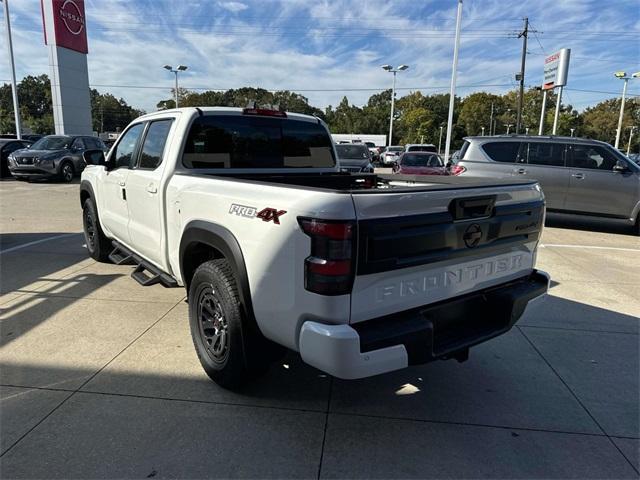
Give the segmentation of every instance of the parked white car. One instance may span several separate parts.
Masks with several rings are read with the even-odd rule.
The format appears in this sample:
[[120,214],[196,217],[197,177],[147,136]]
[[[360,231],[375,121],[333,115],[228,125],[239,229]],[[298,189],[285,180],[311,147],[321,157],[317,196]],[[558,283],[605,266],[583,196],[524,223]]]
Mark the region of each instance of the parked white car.
[[508,331],[522,314],[529,301],[547,292],[549,276],[534,269],[536,250],[543,227],[544,198],[536,182],[516,179],[483,181],[445,176],[428,178],[425,182],[399,175],[352,174],[339,171],[333,142],[325,124],[315,117],[269,110],[209,107],[164,110],[140,117],[128,126],[105,158],[101,150],[87,151],[80,189],[85,239],[89,254],[96,260],[136,265],[132,275],[142,285],[184,286],[188,294],[190,328],[197,354],[207,374],[219,384],[232,389],[263,371],[286,349],[298,351],[305,362],[341,379],[362,378],[437,359],[466,359],[470,347]]

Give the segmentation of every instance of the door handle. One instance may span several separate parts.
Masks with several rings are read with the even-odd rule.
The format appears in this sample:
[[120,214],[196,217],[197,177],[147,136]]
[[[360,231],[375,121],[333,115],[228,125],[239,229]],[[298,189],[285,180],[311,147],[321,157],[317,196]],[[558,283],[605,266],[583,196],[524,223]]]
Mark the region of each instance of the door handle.
[[580,173],[574,173],[576,174],[572,174],[571,176],[577,179],[584,179],[584,174]]
[[528,171],[524,168],[520,168],[516,170],[516,173],[521,174],[526,174],[527,172]]
[[148,185],[147,186],[146,188],[147,192],[154,194],[157,193],[157,186],[152,183]]

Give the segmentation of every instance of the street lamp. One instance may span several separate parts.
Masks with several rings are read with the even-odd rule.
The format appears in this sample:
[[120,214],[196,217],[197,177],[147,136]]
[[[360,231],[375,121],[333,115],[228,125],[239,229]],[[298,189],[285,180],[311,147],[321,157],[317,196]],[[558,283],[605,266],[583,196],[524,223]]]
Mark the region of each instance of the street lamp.
[[393,123],[394,117],[395,93],[396,76],[397,72],[406,70],[410,67],[404,64],[399,66],[395,68],[390,65],[386,64],[381,66],[384,70],[388,72],[393,73],[392,96],[391,103],[391,107],[390,124],[389,133],[388,146],[391,146],[392,142]]
[[640,72],[633,73],[630,77],[623,71],[619,71],[614,73],[615,77],[624,81],[622,93],[621,104],[618,124],[615,143],[615,148],[618,149],[621,135],[623,118],[625,102],[626,92],[627,88],[628,80],[632,78],[640,78]]
[[506,135],[509,135],[510,132],[510,128],[514,125],[512,124],[505,124],[503,125],[507,128]]
[[175,69],[170,65],[165,65],[162,67],[175,74],[175,91],[174,89],[175,97],[174,95],[175,101],[175,108],[178,108],[178,72],[186,71],[188,67],[183,65],[178,65],[176,69]]
[[441,147],[443,131],[443,126],[438,127],[440,128],[439,140],[438,147],[438,154],[441,154]]
[[574,137],[574,134],[575,128],[570,128],[570,132],[571,132],[570,136],[573,137]]
[[483,125],[481,128],[482,133],[480,134],[483,136],[485,136],[485,128]]

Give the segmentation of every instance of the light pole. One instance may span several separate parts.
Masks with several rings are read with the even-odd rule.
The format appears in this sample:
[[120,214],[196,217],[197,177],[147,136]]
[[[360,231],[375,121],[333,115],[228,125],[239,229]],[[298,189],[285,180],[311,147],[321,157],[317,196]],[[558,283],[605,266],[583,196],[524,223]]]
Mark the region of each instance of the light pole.
[[509,135],[510,131],[510,128],[514,125],[512,124],[507,124],[503,125],[507,128],[506,134]]
[[485,126],[481,127],[481,131],[482,131],[481,135],[484,136],[485,136],[485,127],[483,127]]
[[625,102],[626,92],[629,78],[636,78],[640,77],[640,72],[633,73],[630,77],[623,71],[614,72],[614,76],[624,81],[621,100],[621,104],[618,125],[616,134],[615,147],[618,150],[621,135],[623,118]]
[[175,91],[174,89],[175,97],[174,95],[175,101],[175,108],[178,108],[178,74],[179,72],[187,70],[188,67],[183,65],[178,65],[176,69],[169,65],[164,65],[163,69],[164,68],[169,71],[173,72],[175,75]]
[[443,126],[438,127],[440,128],[439,140],[438,147],[438,154],[441,154],[441,147],[443,131]]
[[395,96],[396,74],[400,71],[404,71],[410,67],[407,65],[401,65],[395,68],[390,65],[386,64],[381,66],[384,70],[388,72],[393,73],[392,94],[391,103],[390,126],[389,131],[388,146],[392,146],[392,140],[393,126],[394,116]]
[[637,128],[636,126],[631,126],[630,129],[630,133],[628,143],[627,152],[626,150],[626,155],[629,156],[630,152],[632,138],[634,133]]
[[8,4],[8,0],[1,0],[4,5],[4,12],[6,28],[7,44],[8,52],[10,61],[10,65],[12,82],[12,92],[14,112],[16,135],[18,139],[22,138],[21,126],[17,88],[13,50]]
[[570,128],[571,135],[569,136],[574,137],[574,134],[575,128]]

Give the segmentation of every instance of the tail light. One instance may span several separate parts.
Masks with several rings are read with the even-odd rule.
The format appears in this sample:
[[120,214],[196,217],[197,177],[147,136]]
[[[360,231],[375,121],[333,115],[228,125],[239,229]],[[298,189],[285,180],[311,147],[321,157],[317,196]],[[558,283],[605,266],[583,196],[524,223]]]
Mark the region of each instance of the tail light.
[[351,293],[355,272],[353,244],[356,232],[355,222],[345,221],[336,221],[305,218],[299,217],[298,220],[304,233],[311,238],[311,255],[305,259],[305,289],[311,292],[323,295],[342,295]]
[[275,110],[256,108],[246,108],[242,110],[244,115],[250,115],[269,116],[286,118],[287,116],[286,112]]
[[452,165],[450,169],[450,174],[453,175],[457,175],[461,174],[466,171],[466,167],[458,165]]

